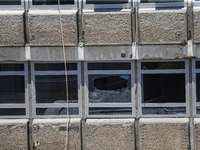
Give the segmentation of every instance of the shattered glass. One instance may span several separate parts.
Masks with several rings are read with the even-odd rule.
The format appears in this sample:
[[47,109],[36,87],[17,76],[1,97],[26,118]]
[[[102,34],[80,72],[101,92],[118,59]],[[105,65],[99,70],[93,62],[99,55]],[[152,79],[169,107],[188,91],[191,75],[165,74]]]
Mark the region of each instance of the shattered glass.
[[89,115],[131,115],[132,113],[132,108],[130,107],[117,107],[119,108],[113,107],[109,107],[105,108],[101,107],[95,108],[97,107],[92,107],[90,108],[89,109]]
[[186,108],[184,107],[143,107],[142,109],[142,113],[143,115],[150,114],[186,114]]
[[[36,108],[36,115],[67,115],[67,108],[65,107],[61,107],[63,108]],[[69,109],[68,107],[69,115],[79,115],[79,108],[77,107],[70,107]]]

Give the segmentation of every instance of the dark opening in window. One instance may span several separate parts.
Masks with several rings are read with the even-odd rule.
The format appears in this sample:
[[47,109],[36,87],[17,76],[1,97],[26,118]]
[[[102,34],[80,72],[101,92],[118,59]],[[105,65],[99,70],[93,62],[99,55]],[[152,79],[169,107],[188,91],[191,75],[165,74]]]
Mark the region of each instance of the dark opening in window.
[[184,2],[184,0],[141,0],[141,3],[162,3],[175,2]]
[[131,63],[129,62],[123,62],[119,63],[88,63],[88,70],[131,70]]
[[[64,63],[37,63],[33,66],[35,67],[35,71],[61,71],[65,70],[65,66]],[[77,63],[67,63],[67,70],[77,70]]]
[[185,69],[185,62],[142,62],[141,65],[141,69],[144,70],[149,70],[164,69]]
[[67,113],[69,113],[68,115],[78,115],[79,113],[79,108],[77,107],[72,107],[68,108],[68,110],[68,112],[66,107],[65,107],[61,108],[36,108],[36,115],[67,115]]
[[0,0],[0,5],[21,5],[21,0]]
[[128,3],[128,0],[86,0],[86,4],[121,4]]
[[[33,0],[33,5],[58,5],[58,0]],[[73,5],[74,4],[74,0],[60,0],[60,4],[63,5]]]

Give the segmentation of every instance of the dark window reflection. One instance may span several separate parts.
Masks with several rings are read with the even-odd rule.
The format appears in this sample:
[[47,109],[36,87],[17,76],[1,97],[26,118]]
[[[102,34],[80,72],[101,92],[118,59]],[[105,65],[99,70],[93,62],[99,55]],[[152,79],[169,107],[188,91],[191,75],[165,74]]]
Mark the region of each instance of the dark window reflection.
[[0,71],[24,71],[24,64],[9,64],[4,63],[0,64]]
[[146,108],[142,108],[142,113],[143,115],[152,114],[152,115],[155,114],[177,114],[175,115],[180,114],[186,114],[186,108],[184,107],[144,107]]
[[173,2],[184,2],[184,0],[141,0],[141,3],[160,3]]
[[36,111],[36,115],[67,115],[67,112],[69,113],[68,115],[79,115],[79,109],[78,107],[68,108],[68,111],[67,108],[63,107],[64,108],[37,108]]
[[128,0],[86,0],[86,4],[121,4],[128,3]]
[[127,107],[123,108],[124,107],[120,108],[121,107],[117,108],[112,108],[114,107],[109,108],[105,108],[101,107],[103,108],[99,107],[98,108],[94,107],[91,107],[93,108],[89,108],[89,115],[131,115],[132,113],[132,108],[130,107],[131,108]]
[[[58,0],[33,0],[33,5],[57,5],[58,4]],[[60,0],[60,4],[63,5],[73,5],[74,4],[74,0]]]
[[131,63],[129,62],[123,62],[119,63],[88,63],[88,70],[131,70]]
[[0,108],[0,116],[15,116],[26,115],[26,109],[24,108]]
[[0,0],[0,5],[21,5],[21,0]]
[[162,69],[185,69],[185,62],[142,62],[141,65],[141,69],[143,70],[147,70]]
[[200,103],[200,73],[197,73],[196,76],[196,92],[197,98],[196,98],[198,103],[199,101]]
[[[35,67],[35,71],[61,71],[65,70],[65,66],[64,63],[37,63],[33,66]],[[77,63],[67,63],[67,70],[77,70]]]
[[[35,77],[36,95],[36,102],[39,103],[66,103],[66,82],[65,75],[39,75]],[[77,103],[78,101],[78,90],[77,75],[68,75],[68,94],[69,102],[73,103]]]

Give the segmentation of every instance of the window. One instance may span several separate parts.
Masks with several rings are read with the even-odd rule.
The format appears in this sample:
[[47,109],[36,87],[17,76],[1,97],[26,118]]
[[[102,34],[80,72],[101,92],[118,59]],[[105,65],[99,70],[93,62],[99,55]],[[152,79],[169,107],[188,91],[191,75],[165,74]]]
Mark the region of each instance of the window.
[[[33,63],[32,62],[32,66],[33,96],[33,115],[35,118],[42,117],[66,117],[67,115],[67,105],[66,84],[66,80],[64,63],[60,62],[54,63],[42,63],[37,62]],[[73,117],[81,117],[82,110],[81,107],[81,90],[80,86],[81,82],[80,75],[80,63],[76,63],[70,62],[71,63],[67,63],[67,70],[68,92],[68,97],[69,107],[68,111],[70,116]]]
[[179,61],[138,61],[138,87],[139,111],[139,115],[144,117],[159,116],[189,116],[189,94],[188,85],[189,81],[188,68],[188,61],[181,60]]
[[139,7],[183,7],[187,5],[187,0],[139,0]]
[[[31,4],[29,4],[31,9],[58,9],[58,0],[29,0],[29,3]],[[60,0],[61,9],[73,9],[77,8],[78,4],[77,6],[77,0]]]
[[27,63],[23,63],[5,62],[0,62],[0,111],[0,118],[28,118],[29,114],[29,107],[28,100],[29,102],[28,95],[28,86],[27,88],[28,82],[27,67]]
[[24,0],[0,0],[0,9],[24,9]]
[[131,8],[132,6],[132,0],[116,0],[118,1],[114,0],[83,0],[83,8],[89,8],[96,9],[100,8],[98,9],[102,8],[100,9],[113,8]]
[[131,117],[134,115],[135,107],[134,102],[135,98],[134,91],[134,69],[133,62],[95,62],[91,63],[87,62],[89,63],[85,63],[85,75],[86,89],[85,93],[86,99],[86,117],[94,117],[92,118],[99,117]]
[[193,0],[193,6],[200,6],[200,0]]

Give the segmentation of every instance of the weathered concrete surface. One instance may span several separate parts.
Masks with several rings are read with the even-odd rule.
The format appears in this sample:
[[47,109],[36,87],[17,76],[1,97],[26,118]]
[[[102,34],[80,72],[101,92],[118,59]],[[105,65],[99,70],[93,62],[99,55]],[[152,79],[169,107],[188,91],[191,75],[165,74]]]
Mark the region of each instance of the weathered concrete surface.
[[187,57],[188,51],[187,46],[175,45],[144,45],[142,46],[137,46],[137,59],[171,59],[182,58]]
[[86,124],[86,133],[87,149],[90,150],[133,150],[135,149],[134,134],[134,119],[87,119]]
[[[41,11],[36,10],[33,10],[29,11],[29,19],[30,39],[30,44],[33,46],[61,46],[62,44],[61,28],[59,12],[58,10],[39,10]],[[77,10],[61,10],[61,15],[63,30],[64,42],[66,46],[73,46],[77,44]]]
[[27,150],[28,148],[27,128],[27,124],[28,120],[26,119],[0,119],[0,149],[3,150]]
[[132,43],[132,39],[131,30],[132,29],[131,24],[131,10],[127,9],[129,10],[124,10],[117,12],[95,12],[89,11],[87,10],[83,11],[83,24],[84,40],[84,44],[87,45],[114,45],[118,44],[129,45]]
[[155,10],[139,9],[138,18],[139,38],[139,43],[142,44],[152,44],[173,43],[181,43],[183,40],[187,40],[187,30],[186,9],[184,8],[185,9],[175,10]]
[[200,43],[200,7],[193,7],[193,19],[194,33],[194,41],[193,39],[194,43]]
[[189,149],[189,119],[187,118],[141,118],[139,122],[139,149],[142,150],[185,150]]
[[196,150],[200,149],[200,118],[194,118],[194,133],[195,147]]
[[24,32],[23,15],[23,11],[0,11],[0,46],[23,46],[25,42],[24,39]]
[[[31,56],[31,60],[42,61],[57,61],[61,60],[62,61],[64,60],[63,53],[63,48],[61,47],[31,47],[30,50]],[[78,47],[65,47],[65,54],[66,60],[78,60],[79,58]]]
[[25,48],[23,47],[0,47],[0,61],[7,60],[14,60],[21,61],[19,60],[24,61],[25,59]]
[[[32,128],[34,144],[35,145],[37,150],[64,150],[65,148],[66,140],[67,120],[68,119],[34,119],[33,124],[33,128]],[[74,150],[80,150],[81,148],[81,119],[77,119],[70,119],[69,126],[68,146],[67,149]]]

